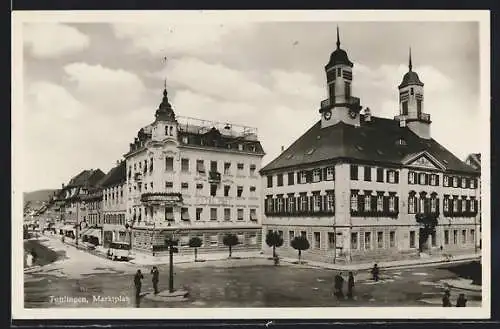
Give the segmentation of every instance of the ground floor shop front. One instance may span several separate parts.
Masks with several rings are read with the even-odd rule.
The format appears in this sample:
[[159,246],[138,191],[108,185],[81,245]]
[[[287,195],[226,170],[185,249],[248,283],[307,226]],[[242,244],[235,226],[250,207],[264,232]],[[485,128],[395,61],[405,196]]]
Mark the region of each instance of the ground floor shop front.
[[262,233],[261,228],[183,228],[179,229],[137,228],[132,229],[132,249],[137,252],[152,253],[159,256],[167,254],[167,249],[165,245],[166,238],[172,236],[179,241],[178,246],[179,254],[193,253],[193,249],[189,242],[191,238],[198,237],[201,241],[201,245],[198,249],[198,253],[211,252],[220,252],[224,250],[228,250],[228,246],[225,246],[223,242],[225,234],[235,234],[239,243],[231,248],[236,253],[239,251],[257,251],[261,249],[262,241]]
[[309,242],[310,248],[302,252],[302,258],[306,260],[334,263],[351,263],[373,261],[372,262],[410,259],[438,253],[445,254],[469,253],[479,248],[479,226],[472,224],[446,224],[437,226],[432,234],[426,236],[423,232],[422,227],[418,225],[364,226],[309,226],[263,225],[263,249],[265,253],[271,254],[273,249],[265,244],[265,236],[270,231],[276,231],[282,236],[284,241],[283,246],[276,249],[279,255],[290,257],[298,255],[298,251],[291,247],[291,241],[297,236],[305,236]]

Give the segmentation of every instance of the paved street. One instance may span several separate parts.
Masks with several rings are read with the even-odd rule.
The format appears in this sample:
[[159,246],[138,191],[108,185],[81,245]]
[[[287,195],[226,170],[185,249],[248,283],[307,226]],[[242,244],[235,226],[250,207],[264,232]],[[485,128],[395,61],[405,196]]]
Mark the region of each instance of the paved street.
[[[323,307],[346,306],[440,306],[442,293],[444,289],[442,280],[458,278],[456,265],[382,271],[382,281],[373,282],[365,270],[356,274],[355,300],[337,300],[332,294],[334,270],[300,267],[296,265],[284,264],[277,267],[272,265],[270,260],[263,259],[239,259],[179,264],[175,266],[175,287],[186,287],[190,294],[189,301],[175,303],[155,302],[142,299],[139,307]],[[135,265],[125,262],[113,262],[66,246],[66,257],[53,263],[29,270],[25,274],[25,304],[27,308],[48,307],[136,307],[133,286],[133,273],[140,268],[144,274],[143,293],[152,290],[151,276],[148,268]],[[49,296],[62,297],[86,297],[89,303],[57,303]],[[461,291],[467,294],[468,306],[480,306],[480,292]],[[160,289],[166,289],[168,285],[168,265],[160,265]],[[109,301],[93,302],[93,296],[110,297],[121,297],[119,301]],[[459,290],[452,288],[451,299],[454,304]],[[52,246],[57,245],[58,241],[48,241]]]

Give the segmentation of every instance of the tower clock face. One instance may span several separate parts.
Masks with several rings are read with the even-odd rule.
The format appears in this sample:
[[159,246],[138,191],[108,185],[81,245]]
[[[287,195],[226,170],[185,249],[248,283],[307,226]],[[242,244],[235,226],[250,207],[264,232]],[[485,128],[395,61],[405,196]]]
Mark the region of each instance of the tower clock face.
[[356,112],[351,110],[350,112],[349,110],[349,113],[350,117],[354,119],[355,118],[356,118],[357,113]]
[[323,113],[323,115],[325,119],[325,120],[329,120],[330,119],[332,114],[330,110],[326,111]]

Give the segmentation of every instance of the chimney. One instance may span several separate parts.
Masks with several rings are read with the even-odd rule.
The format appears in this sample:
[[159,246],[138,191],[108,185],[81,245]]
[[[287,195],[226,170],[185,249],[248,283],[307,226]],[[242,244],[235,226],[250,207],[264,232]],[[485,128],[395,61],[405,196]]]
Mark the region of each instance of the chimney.
[[281,151],[283,154],[284,150],[284,146],[281,146]]

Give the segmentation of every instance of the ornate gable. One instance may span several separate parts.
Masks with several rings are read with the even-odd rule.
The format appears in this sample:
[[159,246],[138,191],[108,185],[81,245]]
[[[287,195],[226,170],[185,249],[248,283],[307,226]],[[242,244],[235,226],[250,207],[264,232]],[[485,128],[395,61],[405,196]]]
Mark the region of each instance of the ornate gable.
[[403,164],[407,166],[421,168],[439,170],[445,170],[446,166],[441,163],[434,157],[425,151],[419,153],[410,155],[403,159]]

